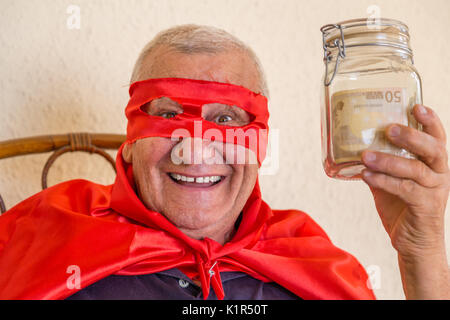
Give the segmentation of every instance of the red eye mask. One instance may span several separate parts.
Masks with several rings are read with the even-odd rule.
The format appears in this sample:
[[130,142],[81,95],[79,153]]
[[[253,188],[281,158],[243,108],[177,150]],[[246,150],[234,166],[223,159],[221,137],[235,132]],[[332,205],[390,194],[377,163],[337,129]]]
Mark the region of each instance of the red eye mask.
[[[264,159],[266,152],[269,114],[267,104],[267,98],[240,86],[224,83],[178,78],[161,78],[141,81],[133,83],[129,89],[130,99],[125,111],[128,120],[127,135],[127,142],[131,143],[139,139],[147,137],[164,137],[169,138],[192,137],[223,142],[229,144],[240,145],[254,152],[260,165]],[[205,104],[218,103],[237,107],[247,112],[250,116],[251,122],[243,126],[234,126],[220,125],[202,118],[202,109]],[[153,100],[166,96],[183,107],[183,113],[178,114],[171,118],[166,118],[149,114],[142,110],[143,106]]]

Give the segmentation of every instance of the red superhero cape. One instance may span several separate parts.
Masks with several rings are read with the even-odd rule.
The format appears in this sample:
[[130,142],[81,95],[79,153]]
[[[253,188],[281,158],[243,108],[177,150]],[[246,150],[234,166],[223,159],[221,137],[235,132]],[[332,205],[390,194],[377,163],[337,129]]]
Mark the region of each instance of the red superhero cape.
[[[354,257],[332,245],[324,231],[305,213],[294,210],[274,211],[261,199],[258,181],[241,214],[241,221],[232,239],[223,246],[211,239],[195,240],[186,236],[161,214],[147,209],[136,195],[131,165],[126,164],[122,158],[123,144],[118,153],[116,162],[117,174],[115,183],[109,187],[82,180],[69,181],[47,189],[18,204],[0,217],[0,299],[62,299],[95,282],[112,274],[127,275],[149,274],[177,267],[191,278],[200,280],[205,300],[212,286],[219,299],[225,298],[219,272],[241,271],[263,281],[274,281],[304,299],[374,299],[373,293],[367,286],[367,273]],[[215,129],[219,141],[246,146],[256,154],[260,163],[264,159],[268,118],[267,99],[243,87],[229,84],[187,79],[151,79],[134,83],[130,88],[130,100],[125,111],[128,119],[127,143],[146,137],[171,137],[174,130],[181,128],[191,135],[204,138],[206,130]],[[202,118],[202,109],[205,104],[215,102],[240,107],[253,116],[252,121],[244,127],[219,126]],[[183,106],[184,112],[170,119],[148,115],[141,109],[142,105],[160,97],[169,97]],[[257,133],[258,145],[251,144],[249,140],[239,138],[252,131]],[[80,287],[71,285],[72,270],[79,270]],[[196,134],[195,121],[202,124],[203,129]],[[228,139],[227,132],[241,133]]]
[[238,229],[231,241],[223,246],[211,239],[197,240],[187,237],[162,215],[147,209],[139,199],[135,192],[131,166],[124,162],[121,155],[122,147],[117,154],[117,176],[114,185],[105,186],[82,180],[69,181],[49,188],[21,202],[0,217],[0,299],[64,299],[79,290],[68,285],[72,265],[80,269],[81,289],[111,274],[128,275],[149,274],[176,267],[190,277],[200,279],[205,299],[211,286],[220,300],[224,297],[219,272],[240,271],[265,282],[274,281],[304,299],[375,299],[374,293],[367,287],[367,273],[353,256],[334,246],[325,233],[307,214],[296,210],[272,210],[261,198],[258,183],[244,208]]

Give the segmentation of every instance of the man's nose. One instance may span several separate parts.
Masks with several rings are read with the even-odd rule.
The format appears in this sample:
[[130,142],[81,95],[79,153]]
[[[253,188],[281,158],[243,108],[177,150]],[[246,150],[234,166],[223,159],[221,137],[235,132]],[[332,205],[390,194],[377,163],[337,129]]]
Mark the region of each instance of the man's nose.
[[185,137],[172,148],[171,157],[173,164],[222,164],[224,163],[222,143],[220,142],[207,140],[197,137]]

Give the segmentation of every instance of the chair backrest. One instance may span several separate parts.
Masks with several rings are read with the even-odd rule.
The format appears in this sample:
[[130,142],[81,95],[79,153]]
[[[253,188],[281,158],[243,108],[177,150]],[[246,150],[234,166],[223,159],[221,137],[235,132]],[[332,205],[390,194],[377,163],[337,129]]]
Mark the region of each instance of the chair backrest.
[[[47,188],[47,175],[50,167],[59,156],[67,152],[82,151],[92,153],[96,153],[106,158],[115,171],[115,160],[103,149],[118,149],[122,143],[126,140],[126,135],[116,134],[82,133],[70,133],[68,134],[38,136],[15,139],[4,141],[0,141],[0,159],[23,155],[38,153],[42,153],[54,151],[45,164],[42,172],[41,181],[42,189]],[[1,213],[6,212],[6,207],[0,194],[0,209]]]

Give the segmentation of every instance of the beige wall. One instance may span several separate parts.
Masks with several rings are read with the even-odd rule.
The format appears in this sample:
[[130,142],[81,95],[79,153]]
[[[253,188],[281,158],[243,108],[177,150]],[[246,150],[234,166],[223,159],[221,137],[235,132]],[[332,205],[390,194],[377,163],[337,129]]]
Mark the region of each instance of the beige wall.
[[[45,134],[55,134],[77,131],[125,133],[126,123],[123,110],[128,98],[127,86],[132,68],[140,49],[160,30],[178,24],[193,23],[217,26],[234,34],[252,46],[259,56],[266,71],[271,92],[271,127],[280,129],[280,169],[276,175],[260,177],[264,198],[274,208],[297,208],[309,213],[327,232],[335,244],[355,255],[365,267],[378,266],[381,278],[380,287],[374,291],[379,299],[404,299],[395,253],[377,215],[369,189],[363,182],[348,182],[329,179],[324,173],[320,161],[319,92],[323,70],[320,26],[352,18],[367,17],[367,7],[378,4],[382,16],[402,20],[410,26],[416,66],[422,77],[424,89],[424,102],[439,114],[446,128],[450,133],[450,69],[448,31],[450,24],[450,0],[367,1],[233,0],[210,1],[178,0],[133,0],[57,0],[0,0],[0,40],[1,56],[0,63],[1,117],[0,140]],[[9,207],[38,191],[40,187],[40,169],[48,155],[39,155],[0,160],[0,191]],[[110,166],[98,156],[76,154],[63,156],[66,161],[58,160],[50,173],[49,184],[80,177],[107,184],[112,183],[114,176]],[[81,8],[81,29],[67,29],[69,15],[66,10],[71,3]],[[450,250],[450,225],[447,218],[447,245]]]

